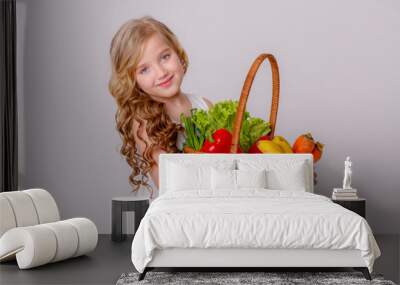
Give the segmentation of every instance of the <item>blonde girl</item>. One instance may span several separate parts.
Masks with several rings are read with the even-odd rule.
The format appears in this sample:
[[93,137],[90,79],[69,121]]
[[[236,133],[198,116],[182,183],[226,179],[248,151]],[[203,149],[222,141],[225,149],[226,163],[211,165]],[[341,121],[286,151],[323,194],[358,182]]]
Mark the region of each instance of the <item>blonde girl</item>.
[[153,190],[149,183],[149,173],[155,185],[158,189],[158,156],[162,153],[180,152],[184,141],[183,128],[179,121],[181,112],[189,116],[191,108],[201,108],[206,109],[212,106],[211,101],[196,95],[181,92],[181,84],[188,67],[188,57],[174,33],[164,24],[148,16],[138,19],[132,19],[123,24],[113,38],[110,50],[112,69],[112,73],[108,89],[117,102],[116,126],[122,140],[122,146],[120,151],[132,169],[129,180],[135,192],[143,185],[153,194]]

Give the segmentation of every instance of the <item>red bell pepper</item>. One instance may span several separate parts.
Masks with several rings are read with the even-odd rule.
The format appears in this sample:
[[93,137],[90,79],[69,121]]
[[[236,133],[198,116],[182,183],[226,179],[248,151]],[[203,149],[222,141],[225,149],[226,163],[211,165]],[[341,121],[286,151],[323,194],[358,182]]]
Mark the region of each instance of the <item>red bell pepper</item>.
[[202,152],[213,153],[229,153],[231,145],[232,137],[231,133],[227,130],[222,128],[217,130],[213,133],[212,137],[215,141],[213,143],[206,139],[201,149]]
[[223,153],[224,151],[224,147],[225,146],[216,144],[216,142],[211,142],[207,139],[205,139],[204,143],[201,149],[200,150],[201,152],[212,153]]
[[216,144],[217,143],[219,145],[230,145],[232,140],[232,136],[230,132],[227,130],[222,128],[215,131],[212,136]]

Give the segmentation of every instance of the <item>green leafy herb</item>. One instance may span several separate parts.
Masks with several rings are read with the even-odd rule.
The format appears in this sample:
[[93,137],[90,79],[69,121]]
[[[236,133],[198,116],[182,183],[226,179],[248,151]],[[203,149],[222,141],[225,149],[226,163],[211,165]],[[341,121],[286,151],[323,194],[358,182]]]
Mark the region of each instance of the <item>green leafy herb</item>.
[[[186,139],[186,144],[193,149],[198,150],[200,150],[204,142],[204,136],[196,127],[192,119],[192,115],[191,117],[187,117],[182,113],[180,117],[180,119],[185,129]],[[193,116],[193,111],[192,114]]]

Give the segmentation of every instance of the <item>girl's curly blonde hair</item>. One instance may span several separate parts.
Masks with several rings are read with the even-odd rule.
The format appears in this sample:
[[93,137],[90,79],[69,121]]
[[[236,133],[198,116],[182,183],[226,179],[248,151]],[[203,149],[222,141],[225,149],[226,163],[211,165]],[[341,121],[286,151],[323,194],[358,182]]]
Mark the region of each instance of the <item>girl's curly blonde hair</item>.
[[[120,151],[132,169],[129,179],[129,183],[133,187],[133,191],[137,191],[142,186],[146,187],[153,194],[153,190],[148,183],[149,179],[148,175],[152,167],[156,163],[152,157],[153,151],[157,146],[167,152],[177,152],[176,142],[178,131],[184,130],[182,126],[173,122],[165,111],[164,104],[154,100],[138,86],[135,77],[135,71],[143,52],[144,45],[149,38],[155,34],[161,35],[169,46],[175,50],[182,63],[186,74],[188,63],[188,57],[174,33],[164,24],[151,17],[147,16],[137,19],[132,19],[123,24],[113,38],[110,49],[112,72],[109,84],[109,91],[116,100],[117,104],[117,111],[115,115],[116,127],[122,140],[122,146]],[[142,155],[138,154],[133,128],[134,120],[139,123],[139,129],[145,125],[150,144],[147,143]],[[136,135],[139,139],[143,139],[137,130]]]

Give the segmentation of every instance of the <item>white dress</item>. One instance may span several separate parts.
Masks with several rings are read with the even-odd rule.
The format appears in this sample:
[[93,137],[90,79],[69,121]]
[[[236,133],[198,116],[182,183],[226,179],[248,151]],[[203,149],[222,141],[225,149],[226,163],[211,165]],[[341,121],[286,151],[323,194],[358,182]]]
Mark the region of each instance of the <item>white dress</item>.
[[[207,111],[209,109],[206,101],[201,97],[197,95],[193,94],[186,94],[190,102],[191,102],[192,108],[202,109]],[[183,150],[183,146],[186,140],[186,136],[183,131],[182,131],[178,133],[176,145],[179,150],[181,151]]]

